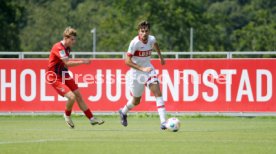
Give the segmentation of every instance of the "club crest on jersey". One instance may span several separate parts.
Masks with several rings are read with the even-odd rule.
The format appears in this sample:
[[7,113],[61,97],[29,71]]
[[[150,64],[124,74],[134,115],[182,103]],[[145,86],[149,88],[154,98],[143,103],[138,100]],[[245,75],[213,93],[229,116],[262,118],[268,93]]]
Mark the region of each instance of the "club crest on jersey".
[[66,54],[64,50],[60,50],[62,51],[59,51],[60,56],[62,57],[66,56]]

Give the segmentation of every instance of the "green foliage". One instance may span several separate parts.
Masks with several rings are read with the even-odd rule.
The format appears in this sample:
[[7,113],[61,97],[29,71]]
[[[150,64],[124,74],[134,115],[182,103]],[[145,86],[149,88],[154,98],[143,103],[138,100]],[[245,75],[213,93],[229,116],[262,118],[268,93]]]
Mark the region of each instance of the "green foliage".
[[1,33],[0,42],[0,51],[18,51],[20,50],[19,46],[20,42],[19,36],[20,28],[22,28],[25,24],[24,14],[25,12],[25,8],[9,0],[8,1],[2,0],[0,3],[0,29]]
[[0,10],[1,12],[0,16],[1,30],[4,34],[4,38],[0,38],[0,50],[44,51],[49,51],[53,43],[62,39],[62,32],[67,26],[71,26],[77,29],[78,33],[78,42],[74,48],[75,51],[92,51],[92,38],[91,29],[97,28],[97,51],[125,51],[131,40],[137,33],[136,25],[142,20],[149,20],[152,24],[151,34],[155,35],[163,51],[188,51],[190,42],[190,28],[194,28],[194,51],[274,51],[276,48],[276,1],[272,0],[208,0],[175,0],[165,1],[153,0],[149,1],[131,0],[61,0],[57,1],[41,0],[11,0],[1,2]]
[[276,47],[275,44],[276,39],[275,34],[276,34],[275,27],[276,19],[272,13],[276,10],[275,6],[276,2],[272,0],[261,0],[251,1],[241,0],[237,1],[223,0],[225,1],[216,2],[211,4],[205,14],[214,26],[212,32],[212,33],[216,35],[211,35],[211,41],[215,44],[213,48],[218,46],[219,50],[234,51],[274,51]]

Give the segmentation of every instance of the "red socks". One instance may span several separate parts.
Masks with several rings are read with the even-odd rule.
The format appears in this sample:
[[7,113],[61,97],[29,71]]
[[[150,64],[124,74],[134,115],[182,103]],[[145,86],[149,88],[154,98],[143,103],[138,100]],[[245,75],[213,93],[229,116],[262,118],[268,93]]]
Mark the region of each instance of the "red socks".
[[[87,111],[83,111],[85,115],[88,119],[91,119],[93,116],[92,111],[91,113],[90,109],[85,110]],[[65,110],[65,114],[66,116],[70,116],[72,111],[73,110],[67,111],[69,110]]]
[[69,111],[65,109],[65,114],[66,116],[70,116],[72,111],[72,110]]
[[90,109],[85,110],[87,111],[83,111],[85,115],[88,119],[91,119],[93,116],[92,111],[91,113]]

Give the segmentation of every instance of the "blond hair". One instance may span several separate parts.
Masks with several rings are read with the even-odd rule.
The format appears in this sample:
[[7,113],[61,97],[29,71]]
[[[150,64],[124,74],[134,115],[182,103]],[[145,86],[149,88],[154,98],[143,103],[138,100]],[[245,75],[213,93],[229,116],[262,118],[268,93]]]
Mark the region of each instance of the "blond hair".
[[64,30],[63,37],[69,38],[67,37],[73,36],[77,36],[77,32],[74,28],[68,27]]

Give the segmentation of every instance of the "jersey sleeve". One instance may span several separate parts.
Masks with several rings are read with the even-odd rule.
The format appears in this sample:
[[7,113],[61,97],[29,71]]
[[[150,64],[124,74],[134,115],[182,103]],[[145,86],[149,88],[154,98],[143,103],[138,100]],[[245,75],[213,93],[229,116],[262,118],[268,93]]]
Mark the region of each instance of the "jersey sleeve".
[[65,50],[61,48],[55,47],[54,46],[51,52],[60,59],[64,59],[69,57],[67,56]]
[[128,56],[132,57],[133,56],[136,49],[135,48],[135,42],[132,40],[128,48],[127,55]]

